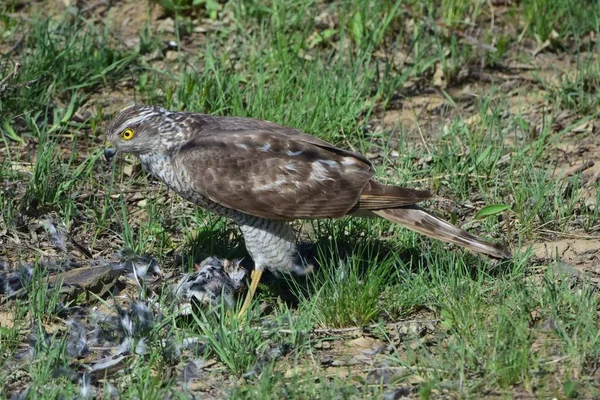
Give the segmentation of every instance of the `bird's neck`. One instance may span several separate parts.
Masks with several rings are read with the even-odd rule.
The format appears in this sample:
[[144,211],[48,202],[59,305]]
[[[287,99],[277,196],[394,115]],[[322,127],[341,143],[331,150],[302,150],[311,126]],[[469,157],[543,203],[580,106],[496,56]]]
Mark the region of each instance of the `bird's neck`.
[[158,178],[164,182],[168,182],[173,179],[175,173],[172,166],[171,158],[169,153],[147,153],[139,156],[143,169],[148,173]]

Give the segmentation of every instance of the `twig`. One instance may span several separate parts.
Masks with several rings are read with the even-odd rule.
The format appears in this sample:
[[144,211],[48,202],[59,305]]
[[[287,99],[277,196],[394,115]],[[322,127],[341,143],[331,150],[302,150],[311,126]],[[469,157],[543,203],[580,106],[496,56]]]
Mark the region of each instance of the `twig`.
[[493,2],[492,0],[488,0],[488,4],[490,9],[491,18],[490,27],[490,32],[493,32],[494,30],[495,20],[495,16]]
[[16,43],[3,55],[6,56],[7,56],[11,54],[19,48],[24,41],[25,35],[24,35],[19,39],[18,39]]
[[450,177],[459,176],[468,176],[472,178],[488,178],[488,176],[482,175],[478,175],[470,173],[450,173],[452,174],[448,174],[440,175],[426,178],[411,180],[406,181],[409,183],[417,183],[429,181],[436,179],[445,179]]
[[23,87],[27,87],[32,84],[38,81],[41,78],[37,78],[32,80],[17,84],[10,85],[8,82],[11,80],[15,79],[18,74],[21,64],[15,61],[13,71],[2,79],[0,82],[0,97],[5,91],[10,90],[17,89]]
[[86,13],[90,11],[92,11],[96,8],[103,5],[108,6],[109,4],[110,3],[106,0],[99,0],[101,1],[96,1],[96,2],[89,5],[81,9],[81,13]]
[[445,28],[454,33],[458,36],[464,39],[471,44],[479,47],[484,50],[491,52],[497,52],[497,49],[495,47],[481,42],[475,38],[466,34],[466,33],[458,29],[454,29],[442,22],[433,21],[433,23],[441,27]]
[[[431,156],[431,151],[424,137],[419,121],[421,113],[428,109],[430,102],[428,102],[421,110],[421,111],[418,116],[417,114],[415,120],[418,132],[421,138],[422,142],[426,149],[428,154]],[[413,109],[414,111],[414,106]]]
[[89,250],[85,247],[77,242],[69,233],[65,233],[68,238],[76,248],[84,254],[88,259],[93,260],[93,256]]
[[595,165],[594,161],[590,160],[589,160],[584,163],[578,166],[574,169],[570,171],[568,171],[565,175],[565,177],[571,177],[592,167]]
[[[382,325],[380,324],[373,324],[365,326],[360,327],[358,326],[354,327],[340,328],[325,328],[313,329],[307,332],[313,334],[341,334],[356,331],[369,331]],[[393,323],[385,324],[386,327],[394,327],[407,325],[411,324],[415,324],[436,323],[440,321],[439,319],[434,319],[432,320],[414,320],[400,321]],[[281,329],[277,331],[278,333],[289,334],[295,333],[299,331],[288,329]]]
[[0,298],[0,305],[2,305],[8,302],[9,300],[20,297],[20,296],[25,294],[26,292],[26,288],[22,288],[20,289],[19,289],[10,294],[6,294],[4,297]]
[[156,188],[145,188],[126,190],[115,192],[108,192],[100,191],[93,193],[84,193],[72,199],[76,200],[81,201],[93,196],[99,197],[103,197],[115,195],[125,195],[139,193],[143,193],[141,194],[147,193],[158,192],[164,190],[160,187]]
[[562,356],[552,360],[542,361],[543,364],[548,364],[561,363],[570,359],[572,358],[569,356]]
[[565,232],[559,232],[546,229],[539,229],[540,232],[550,234],[556,235],[562,237],[576,239],[595,240],[599,240],[600,236],[595,236],[583,235],[573,234]]
[[23,87],[27,87],[27,88],[32,84],[37,82],[42,78],[36,78],[22,83],[11,85],[7,88],[12,89],[17,89]]
[[21,66],[20,62],[15,62],[14,67],[12,73],[9,74],[0,81],[0,91],[2,91],[6,90],[5,86],[9,86],[5,84],[10,80],[15,79]]

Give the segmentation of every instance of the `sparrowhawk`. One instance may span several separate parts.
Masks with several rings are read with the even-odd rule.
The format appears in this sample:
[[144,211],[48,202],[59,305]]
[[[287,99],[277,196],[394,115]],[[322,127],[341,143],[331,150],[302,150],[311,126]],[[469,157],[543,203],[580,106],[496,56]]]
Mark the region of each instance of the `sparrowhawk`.
[[251,277],[251,285],[239,315],[244,315],[250,304],[264,269],[289,272],[303,269],[296,247],[295,236],[289,222],[296,219],[338,218],[343,216],[382,217],[425,235],[462,246],[475,252],[502,259],[511,257],[510,251],[502,245],[485,241],[428,213],[415,204],[431,197],[429,192],[378,183],[374,178],[375,168],[364,155],[337,147],[325,141],[296,129],[257,119],[169,111],[161,107],[144,105],[127,108],[111,121],[107,129],[107,146],[103,152],[108,160],[118,153],[129,153],[139,157],[144,170],[159,179],[186,200],[234,221],[241,229],[246,247],[255,264]]

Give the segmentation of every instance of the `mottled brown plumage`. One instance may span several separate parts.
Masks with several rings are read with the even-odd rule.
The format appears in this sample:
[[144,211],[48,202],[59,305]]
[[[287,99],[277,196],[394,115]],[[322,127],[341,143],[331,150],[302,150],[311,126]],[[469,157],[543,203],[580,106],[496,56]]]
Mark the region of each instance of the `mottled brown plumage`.
[[[338,218],[346,215],[383,217],[423,234],[496,258],[511,258],[510,252],[503,246],[485,241],[426,212],[414,204],[430,198],[429,192],[381,184],[374,180],[375,171],[372,165],[363,155],[336,147],[322,140],[295,129],[260,120],[236,117],[223,117],[184,112],[173,112],[154,106],[136,106],[123,111],[110,124],[107,131],[107,140],[112,146],[104,151],[108,159],[118,152],[132,153],[139,157],[145,170],[158,178],[186,199],[235,221],[242,229],[248,250],[253,258],[258,271],[267,268],[289,271],[303,269],[295,248],[294,235],[286,222],[295,219]],[[133,137],[121,136],[126,130],[131,130]]]

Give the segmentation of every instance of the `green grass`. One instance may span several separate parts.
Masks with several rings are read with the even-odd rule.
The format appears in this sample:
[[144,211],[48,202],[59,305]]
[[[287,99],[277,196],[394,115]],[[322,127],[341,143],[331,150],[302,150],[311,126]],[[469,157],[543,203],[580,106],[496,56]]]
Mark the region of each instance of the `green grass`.
[[585,35],[592,31],[597,31],[599,22],[600,7],[596,2],[583,0],[575,4],[567,0],[562,0],[553,2],[545,0],[527,0],[523,2],[523,10],[529,31],[542,41],[547,40],[551,35],[552,31],[556,31],[560,38],[572,35],[576,37]]
[[320,257],[320,265],[325,265],[329,267],[309,276],[308,280],[311,286],[318,289],[316,293],[311,293],[301,299],[313,312],[313,318],[316,323],[323,326],[337,327],[354,326],[365,326],[378,319],[384,312],[380,299],[382,293],[390,281],[394,279],[397,257],[391,254],[381,257],[377,250],[368,246],[357,244],[351,247],[351,255],[342,255],[335,250],[338,245],[337,240],[341,231],[336,229],[332,233],[333,239],[323,251],[329,253]]
[[[598,95],[598,88],[600,84],[600,71],[597,60],[594,56],[594,52],[586,54],[582,54],[577,63],[577,67],[573,74],[562,76],[558,86],[546,83],[547,86],[555,101],[559,103],[564,108],[586,115],[597,115],[599,111],[600,99]],[[597,46],[592,51],[597,50]]]
[[[439,197],[424,206],[488,239],[510,243],[516,256],[513,262],[500,264],[421,236],[382,220],[305,221],[305,238],[316,244],[317,271],[305,278],[264,278],[247,324],[226,313],[225,305],[178,317],[166,289],[155,299],[160,308],[148,329],[136,335],[119,372],[93,384],[104,393],[113,384],[124,398],[187,398],[189,390],[222,398],[380,398],[397,390],[409,396],[479,398],[491,395],[592,398],[599,395],[596,370],[600,344],[599,299],[588,261],[568,267],[563,259],[537,260],[527,252],[527,245],[566,238],[598,238],[600,188],[582,171],[564,179],[553,176],[554,167],[565,167],[562,144],[585,144],[590,150],[580,157],[593,160],[600,146],[593,125],[599,112],[597,46],[586,44],[592,30],[597,36],[600,11],[596,2],[529,0],[500,12],[487,1],[272,1],[226,2],[158,1],[179,28],[176,34],[159,32],[156,20],[138,27],[139,45],[126,47],[110,21],[84,13],[53,12],[50,17],[12,2],[0,5],[0,33],[10,48],[23,37],[21,45],[0,58],[0,75],[7,75],[17,60],[23,67],[10,85],[37,79],[31,86],[0,92],[0,260],[31,262],[35,272],[27,297],[1,305],[0,321],[8,314],[15,324],[0,327],[0,394],[29,388],[35,398],[73,397],[81,392],[76,360],[67,354],[68,335],[56,288],[48,288],[45,258],[53,256],[35,222],[50,214],[96,257],[109,257],[123,247],[156,257],[164,271],[189,270],[206,256],[247,257],[240,234],[230,222],[190,206],[138,170],[138,161],[128,158],[110,166],[100,158],[106,122],[133,99],[173,109],[261,118],[298,128],[341,146],[363,152],[374,159],[380,181],[434,190]],[[556,80],[523,78],[512,93],[464,72],[470,69],[492,76],[511,73],[509,62],[551,63],[554,57],[572,60],[573,68]],[[418,114],[419,127],[380,125],[390,110],[401,111],[420,98],[436,94],[446,99],[446,106]],[[352,348],[354,326],[386,345],[369,363],[343,364],[347,345],[353,358],[366,353]],[[202,389],[189,389],[180,379],[184,366],[195,359],[213,363],[201,373]],[[52,330],[47,341],[36,341],[30,363],[14,361],[28,337],[42,326]],[[537,108],[514,111],[513,97],[535,90],[544,103]],[[395,334],[393,323],[429,320],[434,328]],[[508,211],[474,221],[477,211],[490,204],[507,204]],[[173,352],[168,344],[198,337],[203,346]],[[178,57],[166,59],[165,39],[179,43]],[[375,368],[389,368],[393,376],[382,381],[368,375]],[[149,292],[135,289],[125,292],[135,300],[148,300]],[[553,45],[535,57],[531,50],[551,37]],[[444,73],[445,87],[433,89],[437,69]],[[75,300],[85,307],[103,304],[80,297]],[[147,349],[143,355],[134,351],[142,338]],[[564,271],[581,268],[578,279]],[[595,191],[590,203],[582,189]],[[75,117],[90,110],[90,119]]]
[[[400,348],[395,362],[419,372],[435,386],[448,382],[463,382],[463,393],[474,395],[484,387],[497,387],[508,391],[516,382],[537,390],[554,391],[553,383],[540,379],[540,375],[557,371],[552,356],[559,354],[567,358],[563,367],[571,373],[582,370],[584,364],[596,358],[593,348],[598,342],[597,323],[589,321],[586,316],[593,316],[598,306],[598,297],[592,294],[590,285],[584,285],[575,294],[569,281],[561,281],[554,268],[550,268],[544,276],[541,286],[522,281],[523,270],[519,269],[514,273],[489,283],[490,277],[482,274],[474,280],[444,275],[432,277],[435,283],[429,282],[431,307],[437,310],[445,331],[436,346],[424,346]],[[546,322],[539,327],[530,329],[533,310],[542,310],[540,318]],[[580,354],[586,354],[582,360]]]

